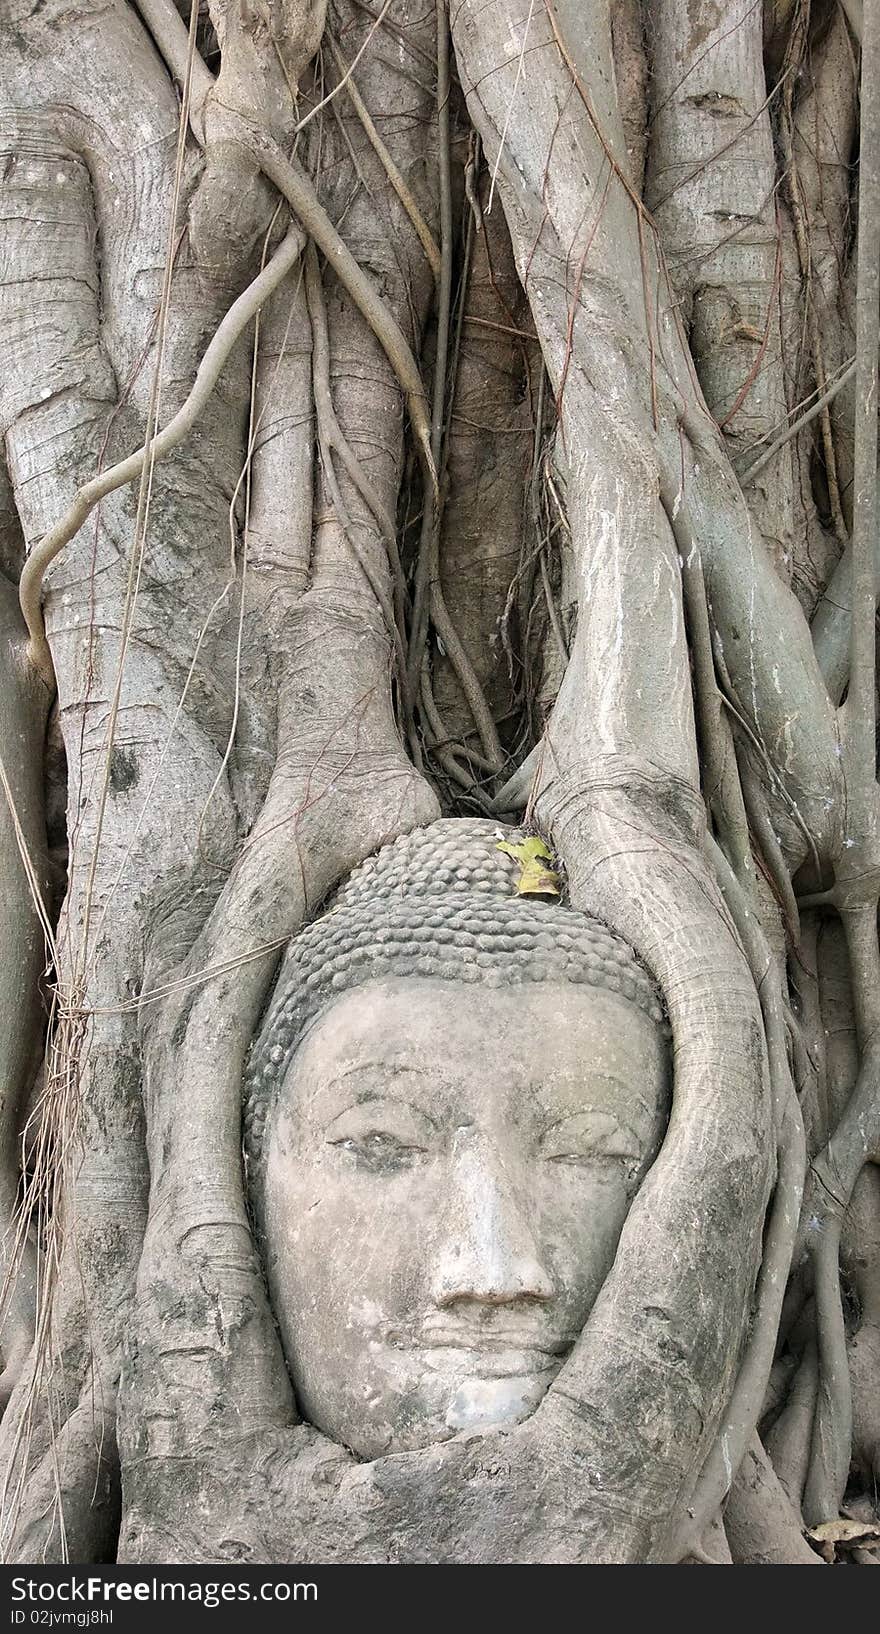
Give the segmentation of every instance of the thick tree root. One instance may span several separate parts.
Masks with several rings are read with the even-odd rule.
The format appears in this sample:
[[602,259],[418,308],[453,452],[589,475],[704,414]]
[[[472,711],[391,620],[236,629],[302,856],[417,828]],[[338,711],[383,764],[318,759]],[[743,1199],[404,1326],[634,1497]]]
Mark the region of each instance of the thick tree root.
[[805,1540],[798,1518],[777,1478],[761,1442],[754,1435],[741,1463],[723,1516],[734,1564],[759,1565],[822,1565],[821,1559]]
[[40,979],[46,966],[48,921],[41,900],[48,885],[42,768],[50,692],[29,669],[25,655],[26,635],[13,587],[0,575],[0,846],[0,1126],[0,1413],[31,1347],[35,1329],[36,1267],[34,1248],[24,1223],[16,1224],[21,1160],[20,1138],[26,1098],[37,1068],[42,1030]]

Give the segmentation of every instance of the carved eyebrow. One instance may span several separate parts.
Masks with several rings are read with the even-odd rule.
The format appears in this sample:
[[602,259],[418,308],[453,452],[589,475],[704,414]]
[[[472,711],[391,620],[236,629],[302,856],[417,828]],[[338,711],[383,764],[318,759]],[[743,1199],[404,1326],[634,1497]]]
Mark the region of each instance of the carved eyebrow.
[[[316,1108],[327,1104],[328,1100],[338,1108],[344,1095],[349,1104],[359,1106],[378,1101],[412,1105],[424,1114],[436,1128],[436,1120],[423,1103],[435,1099],[428,1086],[437,1085],[431,1074],[421,1067],[404,1065],[395,1068],[391,1076],[388,1071],[390,1063],[386,1062],[362,1063],[324,1081],[312,1096],[312,1105]],[[374,1076],[381,1071],[381,1077]]]
[[439,1127],[433,1116],[420,1104],[401,1096],[394,1096],[381,1092],[368,1092],[358,1096],[354,1102],[336,1109],[330,1113],[326,1126],[329,1129],[355,1112],[373,1105],[384,1105],[393,1110],[408,1112],[416,1119],[428,1126],[432,1132],[439,1133]]
[[435,1120],[427,1110],[419,1104],[411,1101],[404,1095],[396,1095],[387,1088],[366,1089],[357,1093],[353,1105],[364,1106],[374,1102],[386,1102],[408,1106],[426,1118],[436,1127]]
[[[656,1097],[648,1093],[642,1075],[632,1084],[623,1076],[607,1072],[592,1072],[588,1075],[580,1069],[576,1074],[559,1078],[541,1078],[529,1084],[529,1092],[535,1104],[546,1117],[575,1115],[583,1110],[612,1117],[624,1127],[616,1111],[608,1106],[586,1104],[579,1097],[590,1092],[590,1084],[610,1088],[618,1093],[626,1087],[636,1108],[653,1117]],[[572,1092],[578,1099],[562,1110],[556,1097],[560,1089]]]
[[[436,1089],[436,1077],[426,1068],[416,1063],[403,1062],[397,1063],[386,1058],[358,1062],[331,1072],[318,1083],[312,1085],[308,1097],[309,1116],[320,1122],[329,1116],[337,1116],[344,1096],[356,1104],[382,1099],[403,1102],[407,1101],[407,1090],[421,1102],[430,1098]],[[401,1082],[405,1075],[406,1085]]]
[[619,1133],[630,1138],[637,1149],[645,1143],[634,1128],[609,1109],[597,1106],[585,1105],[577,1109],[565,1112],[547,1122],[542,1131],[542,1138],[560,1126],[581,1118],[606,1119],[614,1126],[613,1131],[606,1129],[603,1134]]
[[430,1076],[429,1070],[420,1064],[386,1058],[376,1060],[360,1061],[344,1069],[326,1080],[328,1085],[342,1083],[353,1076],[376,1070],[387,1072],[391,1067],[396,1074],[409,1073],[424,1077]]

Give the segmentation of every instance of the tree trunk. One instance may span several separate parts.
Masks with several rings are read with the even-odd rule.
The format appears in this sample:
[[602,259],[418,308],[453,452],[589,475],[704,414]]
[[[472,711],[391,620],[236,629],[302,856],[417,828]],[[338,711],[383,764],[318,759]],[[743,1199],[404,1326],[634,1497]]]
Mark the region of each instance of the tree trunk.
[[[6,1561],[822,1563],[805,1532],[876,1504],[880,1394],[880,962],[875,669],[880,17],[830,0],[685,5],[677,0],[498,0],[429,7],[410,0],[83,0],[72,23],[60,1],[3,0],[0,459],[0,884],[0,1205],[3,1227],[0,1540]],[[242,1159],[242,1093],[296,949],[358,865],[409,832],[491,836],[495,828],[431,826],[476,816],[539,848],[541,888],[649,973],[671,1032],[672,1112],[602,1281],[530,1412],[366,1459],[299,1413],[299,1378],[273,1312],[253,1171]],[[436,1060],[457,1049],[453,998]],[[487,1019],[486,1061],[505,1060]]]

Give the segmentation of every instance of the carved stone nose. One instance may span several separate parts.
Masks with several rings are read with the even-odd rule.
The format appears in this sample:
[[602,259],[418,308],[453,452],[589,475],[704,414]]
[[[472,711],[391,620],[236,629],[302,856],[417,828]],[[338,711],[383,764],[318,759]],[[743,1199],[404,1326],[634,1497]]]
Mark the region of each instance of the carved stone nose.
[[486,1141],[475,1135],[456,1148],[451,1168],[450,1187],[442,1221],[439,1255],[435,1270],[433,1292],[436,1305],[442,1308],[460,1300],[499,1305],[523,1299],[551,1299],[556,1289],[541,1260],[527,1217],[512,1188],[501,1156],[489,1150]]

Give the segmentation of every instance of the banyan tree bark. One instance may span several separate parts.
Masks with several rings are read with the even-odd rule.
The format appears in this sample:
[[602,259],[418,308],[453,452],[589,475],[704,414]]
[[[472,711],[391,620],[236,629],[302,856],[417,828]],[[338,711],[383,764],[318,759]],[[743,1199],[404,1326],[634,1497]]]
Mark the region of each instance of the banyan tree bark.
[[[820,1562],[803,1532],[873,1500],[878,1464],[880,1230],[875,665],[880,18],[831,3],[521,0],[475,3],[117,0],[32,6],[1,0],[3,252],[0,258],[2,673],[0,1192],[4,1238],[0,1537],[6,1560],[241,1562],[652,1561]],[[283,947],[358,861],[438,813],[521,815],[553,844],[571,901],[623,935],[659,982],[673,1029],[675,1088],[668,1135],[624,1227],[614,1267],[570,1357],[526,1423],[364,1463],[299,1420],[251,1231],[241,1156],[241,1071]],[[49,884],[63,763],[67,887]]]

